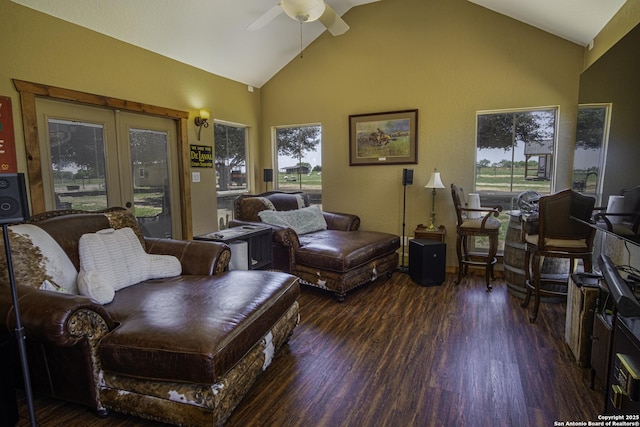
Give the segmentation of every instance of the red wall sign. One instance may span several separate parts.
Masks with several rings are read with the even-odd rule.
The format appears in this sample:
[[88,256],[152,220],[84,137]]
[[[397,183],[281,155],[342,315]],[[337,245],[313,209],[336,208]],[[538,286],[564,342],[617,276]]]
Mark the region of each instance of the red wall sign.
[[11,98],[2,96],[0,96],[0,173],[17,173],[17,165],[15,144],[12,111]]

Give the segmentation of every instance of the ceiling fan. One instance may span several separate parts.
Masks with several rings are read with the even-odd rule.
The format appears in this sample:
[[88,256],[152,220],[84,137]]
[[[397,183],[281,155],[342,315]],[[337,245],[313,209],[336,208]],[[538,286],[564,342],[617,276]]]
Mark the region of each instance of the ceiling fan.
[[291,18],[301,23],[312,22],[318,20],[323,24],[332,35],[336,36],[344,34],[350,28],[342,18],[327,4],[322,0],[280,0],[278,4],[272,8],[247,27],[248,30],[257,30],[262,28],[278,16],[284,11]]

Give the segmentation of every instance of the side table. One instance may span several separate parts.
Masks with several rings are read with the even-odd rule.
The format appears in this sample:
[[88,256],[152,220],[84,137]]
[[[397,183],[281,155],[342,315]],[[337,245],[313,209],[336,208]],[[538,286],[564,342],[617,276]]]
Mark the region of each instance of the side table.
[[445,239],[446,230],[444,226],[440,225],[439,227],[429,231],[428,227],[420,223],[414,231],[414,239],[428,239],[433,240],[444,243]]
[[219,231],[205,234],[194,237],[194,240],[216,241],[229,244],[235,241],[243,241],[247,242],[248,270],[269,269],[272,265],[272,236],[270,227],[248,225],[246,226],[234,227]]

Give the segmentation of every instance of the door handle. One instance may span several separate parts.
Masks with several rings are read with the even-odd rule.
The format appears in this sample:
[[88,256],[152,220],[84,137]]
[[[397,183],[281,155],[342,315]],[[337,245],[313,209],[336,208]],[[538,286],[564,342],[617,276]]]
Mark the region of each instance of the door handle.
[[132,203],[131,202],[127,202],[125,206],[127,207],[125,208],[130,208],[132,207]]

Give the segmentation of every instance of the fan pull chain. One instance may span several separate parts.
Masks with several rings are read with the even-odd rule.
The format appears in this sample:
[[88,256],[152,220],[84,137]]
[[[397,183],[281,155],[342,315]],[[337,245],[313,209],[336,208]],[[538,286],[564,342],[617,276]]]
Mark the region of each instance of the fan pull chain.
[[304,58],[303,57],[303,44],[302,27],[303,23],[301,21],[300,23],[300,59]]

